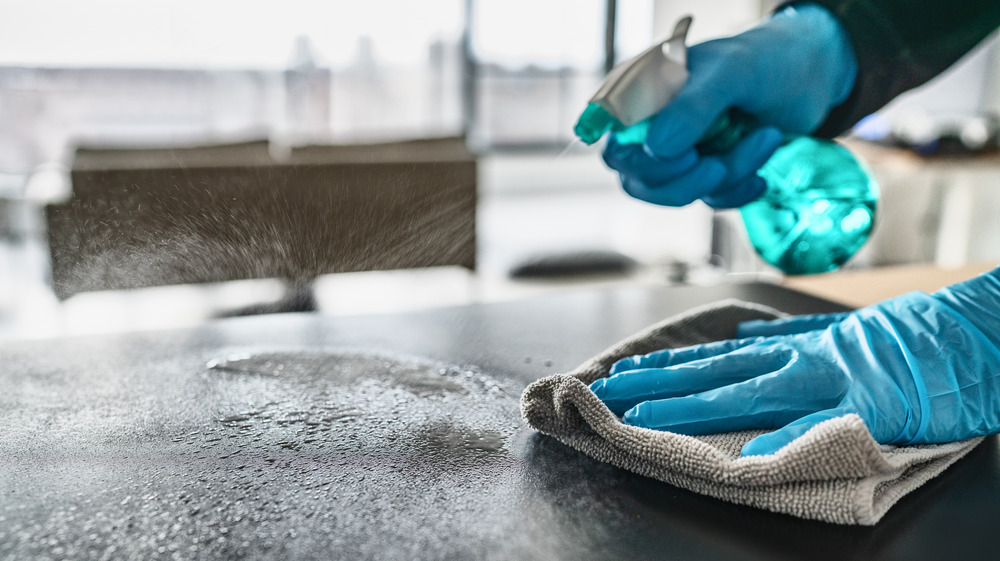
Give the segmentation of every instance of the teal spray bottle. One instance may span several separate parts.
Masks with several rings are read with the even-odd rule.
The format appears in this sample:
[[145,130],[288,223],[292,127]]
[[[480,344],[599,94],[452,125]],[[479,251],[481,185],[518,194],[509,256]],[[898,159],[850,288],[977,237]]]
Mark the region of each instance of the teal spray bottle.
[[[835,270],[851,258],[870,237],[874,224],[879,187],[859,161],[844,147],[831,141],[800,135],[786,135],[782,144],[757,172],[767,185],[763,196],[739,208],[751,244],[763,260],[787,274],[815,274]],[[593,145],[608,131],[622,144],[644,143],[651,117],[664,108],[688,80],[685,39],[692,19],[687,16],[678,22],[671,37],[612,69],[579,118],[573,132],[584,142]],[[735,108],[720,115],[696,146],[700,153],[707,155],[726,152],[757,126],[753,117]]]

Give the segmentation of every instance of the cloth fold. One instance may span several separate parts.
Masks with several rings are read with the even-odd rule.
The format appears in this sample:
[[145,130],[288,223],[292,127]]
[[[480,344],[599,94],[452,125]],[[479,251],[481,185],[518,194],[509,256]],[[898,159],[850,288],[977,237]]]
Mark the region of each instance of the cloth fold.
[[654,325],[622,341],[569,372],[542,378],[527,387],[521,397],[522,417],[528,425],[596,459],[685,489],[724,500],[799,517],[841,524],[874,525],[899,499],[934,477],[982,442],[982,438],[944,444],[915,446],[886,446],[877,444],[858,415],[847,415],[822,422],[773,455],[739,457],[741,446],[764,431],[741,431],[695,437],[625,425],[589,390],[589,383],[606,376],[612,364],[623,357],[732,338],[740,321],[773,319],[785,315],[768,307],[730,300],[699,308]]

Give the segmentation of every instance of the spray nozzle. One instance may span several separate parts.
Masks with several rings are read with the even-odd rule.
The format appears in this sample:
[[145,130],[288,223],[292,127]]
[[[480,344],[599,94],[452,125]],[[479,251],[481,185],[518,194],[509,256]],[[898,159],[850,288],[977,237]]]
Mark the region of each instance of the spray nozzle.
[[[641,132],[643,138],[646,126],[643,122],[664,108],[681,89],[688,78],[686,36],[693,18],[685,17],[678,21],[670,37],[659,43],[655,44],[638,55],[614,67],[589,102],[574,128],[574,132],[584,143],[593,144],[609,131],[621,131],[627,136],[635,136]],[[637,125],[642,126],[642,131],[629,131],[626,130]]]

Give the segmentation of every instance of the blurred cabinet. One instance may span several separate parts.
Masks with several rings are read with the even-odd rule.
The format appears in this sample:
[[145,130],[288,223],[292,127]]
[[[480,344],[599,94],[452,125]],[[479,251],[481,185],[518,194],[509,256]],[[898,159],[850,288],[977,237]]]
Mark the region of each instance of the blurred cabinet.
[[994,151],[982,154],[923,156],[908,151],[852,141],[847,145],[871,167],[882,189],[880,214],[872,240],[859,257],[864,263],[875,266],[914,263],[933,263],[941,267],[952,268],[978,262],[1000,261],[1000,153]]

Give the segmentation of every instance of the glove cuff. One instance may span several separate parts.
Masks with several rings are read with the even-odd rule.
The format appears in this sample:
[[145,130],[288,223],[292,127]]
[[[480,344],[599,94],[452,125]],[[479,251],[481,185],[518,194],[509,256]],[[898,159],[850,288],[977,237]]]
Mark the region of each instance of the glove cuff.
[[1000,349],[1000,267],[989,272],[984,273],[967,281],[943,288],[932,294],[931,296],[951,308],[981,331],[984,336],[991,341],[994,346]]
[[[897,348],[906,365],[890,369],[911,409],[907,414],[907,422],[893,444],[937,443],[994,433],[1000,430],[1000,408],[996,405],[1000,394],[1000,347],[997,343],[997,327],[984,329],[993,319],[984,315],[981,309],[957,309],[970,298],[987,298],[991,303],[995,315],[1000,304],[1000,292],[985,293],[1000,286],[1000,279],[991,273],[933,293],[913,292],[859,311],[882,325],[884,333],[892,336],[880,343],[882,351]],[[978,403],[975,414],[970,416],[960,405]]]
[[824,51],[829,55],[824,62],[827,64],[825,70],[829,79],[825,86],[828,97],[828,111],[845,102],[853,90],[858,73],[858,65],[853,46],[847,33],[837,18],[826,8],[810,2],[802,2],[785,6],[774,13],[773,19],[796,18],[802,22],[798,25],[803,33],[803,39],[822,43]]

